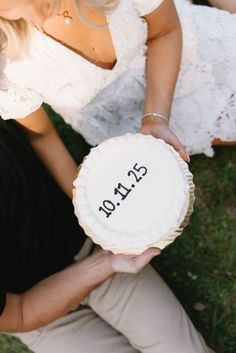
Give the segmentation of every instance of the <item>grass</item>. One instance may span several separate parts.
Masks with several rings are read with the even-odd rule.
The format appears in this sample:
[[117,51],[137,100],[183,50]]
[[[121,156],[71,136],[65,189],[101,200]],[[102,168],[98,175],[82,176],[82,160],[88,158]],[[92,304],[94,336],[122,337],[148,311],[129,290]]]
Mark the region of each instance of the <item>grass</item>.
[[[236,313],[236,259],[235,255],[236,243],[235,231],[236,227],[236,147],[218,147],[214,158],[210,159],[202,155],[192,157],[190,166],[196,186],[196,196],[195,209],[189,225],[181,236],[157,258],[153,261],[153,265],[164,278],[182,303],[195,325],[204,336],[208,344],[218,353],[236,353],[235,331]],[[77,134],[46,106],[49,114],[52,118],[62,138],[78,164],[89,151],[89,147],[81,137]],[[0,335],[0,353],[28,353],[28,350],[15,339],[4,335]]]
[[[190,224],[179,239],[163,253],[161,257],[156,259],[154,265],[163,276],[181,301],[195,324],[203,335],[210,346],[220,353],[236,353],[235,331],[236,315],[236,259],[235,255],[236,241],[235,233],[236,225],[236,148],[216,148],[216,156],[212,159],[202,156],[192,157],[191,167],[196,185],[196,195],[195,210]],[[195,310],[196,303],[204,304],[203,310]]]

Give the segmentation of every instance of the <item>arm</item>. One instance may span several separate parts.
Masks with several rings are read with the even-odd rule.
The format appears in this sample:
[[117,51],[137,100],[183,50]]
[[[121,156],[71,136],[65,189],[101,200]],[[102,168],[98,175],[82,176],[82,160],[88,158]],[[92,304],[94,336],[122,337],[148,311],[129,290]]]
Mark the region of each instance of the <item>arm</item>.
[[[147,84],[144,108],[144,114],[152,112],[156,112],[168,118],[170,114],[173,96],[180,66],[182,47],[182,32],[178,16],[174,5],[173,0],[164,0],[160,6],[150,14],[145,16],[148,26],[148,43],[147,66]],[[153,134],[156,137],[164,139],[168,143],[172,144],[185,160],[190,160],[182,145],[177,138],[168,127],[168,124],[163,120],[158,118],[148,117],[143,120],[143,125],[140,132]]]
[[117,272],[123,272],[136,273],[148,263],[152,257],[160,253],[159,249],[150,248],[138,256],[116,255],[101,249],[92,255],[79,262],[72,265],[62,271],[55,274],[43,280],[29,290],[22,294],[7,294],[7,300],[5,309],[0,318],[0,331],[9,333],[30,331],[46,325],[64,315],[74,308],[77,305],[97,286],[108,278],[112,276]]
[[229,12],[234,13],[236,12],[236,0],[208,0],[211,5],[217,7],[217,8],[225,10]]
[[167,117],[169,117],[176,82],[180,66],[182,47],[182,36],[181,29],[177,13],[172,0],[164,0],[162,4],[152,13],[145,17],[148,25],[148,43],[147,66],[147,85],[144,109],[144,113],[151,112],[157,112]]
[[73,182],[78,172],[77,166],[61,140],[44,109],[41,107],[36,111],[22,119],[18,119],[17,122],[22,126],[26,133],[32,146],[42,161],[56,181],[65,193],[71,198],[72,194]]

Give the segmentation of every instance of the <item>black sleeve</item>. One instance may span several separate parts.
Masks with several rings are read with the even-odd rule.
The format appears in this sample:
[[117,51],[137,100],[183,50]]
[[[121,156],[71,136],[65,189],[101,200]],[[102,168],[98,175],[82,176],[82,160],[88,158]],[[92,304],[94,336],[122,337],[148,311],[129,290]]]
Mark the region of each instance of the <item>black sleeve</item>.
[[6,293],[4,291],[0,290],[0,316],[3,312],[6,304]]

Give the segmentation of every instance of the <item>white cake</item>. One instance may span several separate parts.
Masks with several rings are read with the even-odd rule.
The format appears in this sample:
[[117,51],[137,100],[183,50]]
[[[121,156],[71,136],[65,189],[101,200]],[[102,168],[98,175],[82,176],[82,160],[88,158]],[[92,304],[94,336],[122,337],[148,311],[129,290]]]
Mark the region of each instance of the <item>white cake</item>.
[[77,217],[86,234],[91,237],[93,241],[102,247],[115,253],[132,254],[138,254],[150,247],[158,247],[162,249],[173,241],[177,235],[181,234],[183,228],[187,223],[192,211],[194,186],[192,182],[192,175],[188,169],[188,165],[181,158],[174,148],[163,141],[150,136],[139,134],[128,134],[109,139],[92,149],[89,155],[84,159],[78,176],[74,182],[74,192],[73,203]]

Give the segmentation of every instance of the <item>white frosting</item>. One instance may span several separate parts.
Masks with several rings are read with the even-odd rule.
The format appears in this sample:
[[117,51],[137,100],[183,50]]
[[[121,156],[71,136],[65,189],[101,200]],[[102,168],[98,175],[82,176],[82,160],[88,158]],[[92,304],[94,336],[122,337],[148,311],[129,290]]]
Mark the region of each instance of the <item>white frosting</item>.
[[188,180],[186,163],[183,162],[173,148],[162,141],[149,136],[138,134],[128,134],[107,140],[91,150],[90,154],[83,162],[79,175],[74,183],[75,189],[73,202],[76,214],[87,235],[104,248],[116,253],[136,254],[140,253],[150,246],[160,246],[161,242],[175,233],[183,221],[189,206],[189,196],[190,186]]

